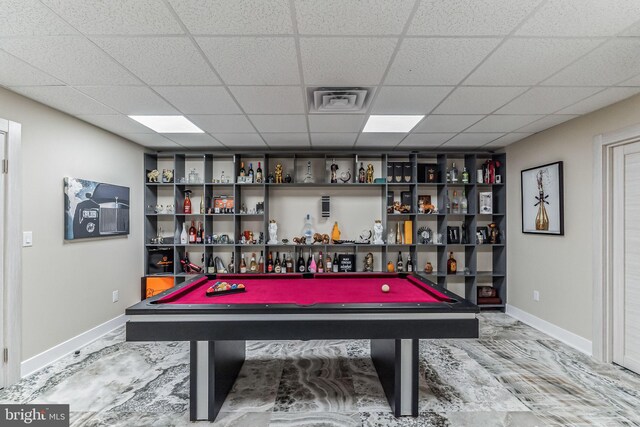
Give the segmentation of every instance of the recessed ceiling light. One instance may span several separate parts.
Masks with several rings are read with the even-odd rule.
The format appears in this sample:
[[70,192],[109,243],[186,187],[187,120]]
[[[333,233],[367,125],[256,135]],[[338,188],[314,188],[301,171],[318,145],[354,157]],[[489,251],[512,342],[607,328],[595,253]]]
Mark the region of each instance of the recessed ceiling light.
[[155,131],[159,133],[204,133],[204,131],[199,128],[186,118],[187,117],[176,115],[129,115],[130,118]]
[[381,133],[405,133],[410,131],[418,122],[424,118],[424,115],[371,115],[368,120],[364,128],[363,132],[368,133],[376,132]]

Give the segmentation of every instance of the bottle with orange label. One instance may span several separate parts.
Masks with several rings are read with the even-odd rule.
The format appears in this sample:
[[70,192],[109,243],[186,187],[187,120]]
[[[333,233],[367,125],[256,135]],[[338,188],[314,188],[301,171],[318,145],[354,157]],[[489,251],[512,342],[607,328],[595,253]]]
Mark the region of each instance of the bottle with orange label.
[[190,195],[192,191],[190,190],[186,190],[185,193],[185,197],[183,205],[183,213],[186,214],[191,214],[192,212],[192,205],[190,197]]

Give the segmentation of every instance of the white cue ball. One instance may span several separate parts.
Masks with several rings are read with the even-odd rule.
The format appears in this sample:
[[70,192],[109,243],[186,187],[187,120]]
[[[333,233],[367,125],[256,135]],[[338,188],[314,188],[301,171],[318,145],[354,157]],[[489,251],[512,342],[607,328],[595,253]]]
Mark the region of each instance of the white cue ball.
[[382,292],[386,293],[389,292],[390,288],[388,284],[383,284],[381,288]]

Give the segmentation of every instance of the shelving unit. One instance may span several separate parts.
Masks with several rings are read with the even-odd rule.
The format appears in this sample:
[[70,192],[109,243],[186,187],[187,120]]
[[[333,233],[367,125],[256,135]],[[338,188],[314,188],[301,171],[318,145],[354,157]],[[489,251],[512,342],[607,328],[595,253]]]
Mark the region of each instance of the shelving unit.
[[[269,251],[289,252],[295,259],[301,248],[307,255],[310,249],[315,253],[348,253],[356,255],[356,267],[360,270],[364,258],[370,251],[374,256],[375,271],[386,271],[387,262],[396,262],[398,252],[402,253],[404,263],[410,255],[416,271],[433,281],[476,302],[478,286],[494,286],[503,304],[488,304],[482,308],[503,309],[506,298],[506,182],[492,184],[476,183],[476,170],[487,160],[500,161],[497,173],[505,177],[505,155],[485,152],[359,154],[355,153],[282,153],[202,154],[161,152],[146,154],[144,159],[145,201],[145,262],[147,275],[175,277],[176,282],[182,282],[188,275],[183,273],[179,261],[188,252],[191,262],[199,265],[211,255],[220,256],[225,264],[229,263],[232,252],[237,266],[242,252],[246,256],[263,251],[266,259]],[[359,244],[267,245],[269,219],[283,220],[273,216],[278,207],[294,194],[317,195],[318,199],[326,191],[358,192],[361,187],[372,197],[379,197],[379,217],[383,225],[385,245]],[[411,175],[408,183],[382,182],[367,184],[357,183],[359,165],[374,164],[375,178],[387,178],[387,165],[392,162],[403,162],[410,166]],[[203,223],[205,236],[226,234],[234,242],[226,244],[203,243],[179,245],[179,234],[184,223],[190,225],[191,221]],[[188,176],[190,170],[195,169],[203,182],[147,183],[146,172],[153,169],[174,171],[174,182]],[[172,254],[173,269],[153,274],[149,269],[150,253],[159,250]],[[452,191],[465,191],[468,201],[468,214],[445,213],[446,195],[453,199]],[[250,162],[256,170],[258,161],[263,169],[264,183],[235,183],[242,163],[247,170]],[[477,244],[476,229],[495,222],[501,233],[500,244]],[[399,201],[401,192],[410,194],[412,211],[408,213],[387,213],[387,195],[394,192],[394,200]],[[389,235],[399,222],[410,221],[412,225],[412,244],[388,242]],[[218,196],[234,197],[235,213],[206,214],[213,199]],[[466,226],[471,244],[446,243],[447,226]],[[465,166],[470,174],[470,183],[446,183],[445,172],[454,163],[461,169]],[[417,229],[423,226],[444,237],[442,243],[421,244]],[[493,214],[478,213],[480,191],[490,191],[493,196]],[[289,174],[294,182],[279,184],[266,182],[268,176],[274,172],[276,163],[282,164],[284,175]],[[437,182],[418,182],[419,172],[426,165],[436,165],[439,175]],[[263,244],[239,244],[239,237],[244,230],[254,230],[256,241],[261,231],[264,237]],[[418,196],[431,196],[431,202],[438,209],[437,213],[418,213]],[[447,257],[452,251],[458,263],[458,274],[446,275]],[[192,214],[181,214],[186,190],[192,191]],[[242,204],[252,209],[259,202],[264,202],[264,213],[239,213]],[[329,183],[330,165],[334,160],[338,166],[338,183]],[[156,205],[175,205],[175,213],[155,213]],[[310,160],[315,183],[303,183]],[[429,260],[435,269],[432,274],[423,273],[424,265]],[[151,243],[159,234],[166,239],[162,243]],[[199,212],[201,199],[205,205],[205,214]],[[293,236],[284,236],[279,232],[277,237],[292,240]],[[341,174],[350,173],[349,179]],[[219,182],[228,178],[230,182]]]

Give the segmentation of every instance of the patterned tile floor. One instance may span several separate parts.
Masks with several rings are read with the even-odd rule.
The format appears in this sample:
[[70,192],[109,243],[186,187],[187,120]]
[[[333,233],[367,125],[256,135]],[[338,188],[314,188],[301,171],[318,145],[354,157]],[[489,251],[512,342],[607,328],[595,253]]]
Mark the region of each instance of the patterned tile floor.
[[[251,427],[272,426],[516,426],[640,426],[640,376],[613,365],[601,364],[553,339],[503,314],[481,314],[481,338],[477,340],[423,340],[420,344],[420,417],[396,419],[392,416],[370,359],[367,341],[306,341],[250,342],[247,346],[247,360],[214,425]],[[205,422],[191,423],[188,419],[188,343],[124,343],[124,329],[120,328],[81,350],[80,355],[67,357],[0,393],[0,403],[69,403],[71,408],[71,426],[188,426],[209,424]]]

